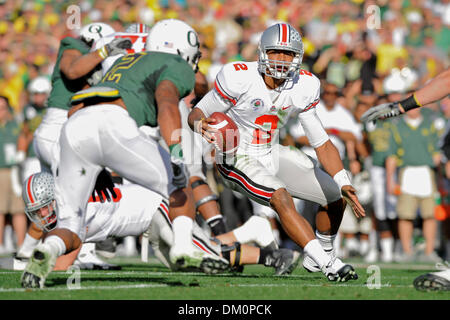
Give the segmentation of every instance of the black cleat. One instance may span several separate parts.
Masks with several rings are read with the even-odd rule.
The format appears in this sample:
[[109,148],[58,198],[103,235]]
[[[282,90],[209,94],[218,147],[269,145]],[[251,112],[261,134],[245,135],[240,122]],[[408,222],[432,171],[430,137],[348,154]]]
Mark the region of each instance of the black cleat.
[[335,273],[327,273],[327,277],[329,281],[340,282],[346,282],[350,280],[357,280],[358,278],[358,274],[357,276],[355,269],[350,265],[347,264],[342,267]]
[[215,274],[224,272],[229,270],[230,266],[228,262],[224,259],[214,259],[209,257],[205,257],[202,261],[200,265],[201,270],[207,274]]
[[446,276],[448,277],[450,271],[444,271],[440,272],[428,273],[415,278],[413,283],[415,288],[420,291],[450,291],[450,280]]

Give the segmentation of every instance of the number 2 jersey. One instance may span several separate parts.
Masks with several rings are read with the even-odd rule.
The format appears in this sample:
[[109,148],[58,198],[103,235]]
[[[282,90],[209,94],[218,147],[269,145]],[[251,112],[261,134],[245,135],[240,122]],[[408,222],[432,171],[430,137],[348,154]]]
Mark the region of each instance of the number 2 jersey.
[[214,83],[214,87],[196,106],[208,117],[214,112],[224,112],[233,119],[239,128],[240,136],[240,143],[236,154],[255,155],[263,155],[268,153],[272,150],[272,146],[278,142],[279,129],[285,125],[290,117],[297,114],[312,147],[317,147],[328,141],[328,136],[316,114],[315,107],[319,103],[320,91],[320,84],[319,79],[308,71],[301,70],[290,80],[286,80],[282,86],[274,90],[268,89],[259,71],[257,62],[233,62],[225,65],[218,74]]

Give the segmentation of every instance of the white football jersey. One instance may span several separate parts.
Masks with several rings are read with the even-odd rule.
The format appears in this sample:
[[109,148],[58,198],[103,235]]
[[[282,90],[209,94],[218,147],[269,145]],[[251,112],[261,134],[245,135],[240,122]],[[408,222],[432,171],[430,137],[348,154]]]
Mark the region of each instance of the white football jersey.
[[127,184],[115,188],[117,196],[113,201],[102,203],[98,201],[93,201],[92,196],[88,204],[85,223],[87,228],[87,234],[84,242],[95,242],[104,240],[110,236],[122,237],[132,235],[138,236],[147,230],[157,209],[162,205],[167,207],[163,202],[163,198],[161,195],[135,184]]
[[[119,32],[108,36],[101,38],[95,42],[91,49],[91,51],[97,50],[109,43],[116,38],[129,38],[132,42],[132,48],[127,50],[127,54],[140,52],[145,51],[145,46],[148,34],[149,33],[129,33]],[[102,65],[103,75],[105,75],[109,68],[113,65],[115,61],[123,55],[116,55],[108,57],[102,61]]]
[[215,111],[224,112],[233,119],[239,128],[240,136],[240,143],[236,154],[262,155],[270,152],[274,144],[278,143],[278,137],[279,129],[285,125],[292,113],[298,113],[302,124],[308,132],[312,141],[317,145],[323,144],[328,138],[315,113],[315,106],[319,103],[320,91],[320,82],[318,78],[308,71],[302,70],[292,80],[288,81],[281,87],[274,90],[268,89],[259,71],[257,62],[233,62],[225,65],[216,77],[212,98],[215,103],[205,103],[200,102],[197,106],[208,117]]

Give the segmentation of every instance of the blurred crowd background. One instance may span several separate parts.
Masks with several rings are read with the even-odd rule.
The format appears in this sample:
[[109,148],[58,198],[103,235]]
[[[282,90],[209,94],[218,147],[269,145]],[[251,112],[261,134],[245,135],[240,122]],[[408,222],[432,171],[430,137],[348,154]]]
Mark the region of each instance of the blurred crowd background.
[[[365,110],[380,103],[401,100],[449,66],[450,40],[450,0],[444,0],[314,0],[87,0],[81,1],[45,0],[0,0],[0,120],[1,168],[25,177],[26,162],[35,156],[29,147],[26,160],[16,159],[14,146],[1,137],[19,135],[25,120],[30,131],[38,125],[43,114],[32,110],[41,108],[50,90],[45,80],[50,80],[61,38],[78,35],[79,27],[92,22],[107,22],[117,31],[123,31],[127,25],[136,22],[152,25],[161,19],[176,18],[189,23],[200,35],[202,57],[199,65],[200,71],[206,75],[211,87],[221,66],[227,62],[241,60],[250,61],[257,60],[257,46],[262,31],[277,21],[288,22],[301,32],[305,51],[302,68],[317,75],[322,81],[322,100],[317,109],[323,123],[345,162],[368,213],[368,218],[357,222],[347,211],[337,242],[339,255],[345,257],[361,256],[369,262],[415,261],[432,262],[450,258],[448,181],[450,170],[444,150],[450,106],[449,98],[423,108],[407,117],[371,124],[363,124],[358,120]],[[212,167],[207,167],[209,184],[220,196],[221,209],[229,228],[237,227],[253,214],[265,215],[270,219],[281,246],[295,247],[284,234],[273,212],[255,205],[239,195],[223,187]],[[15,251],[23,239],[27,222],[20,209],[13,209],[0,198],[0,254]],[[291,122],[281,133],[282,143],[298,146],[314,157],[296,120]],[[314,224],[315,205],[297,201],[299,211]],[[125,255],[135,254],[140,241],[126,241]],[[10,187],[20,195],[20,183]],[[10,122],[16,122],[15,126],[6,126]]]

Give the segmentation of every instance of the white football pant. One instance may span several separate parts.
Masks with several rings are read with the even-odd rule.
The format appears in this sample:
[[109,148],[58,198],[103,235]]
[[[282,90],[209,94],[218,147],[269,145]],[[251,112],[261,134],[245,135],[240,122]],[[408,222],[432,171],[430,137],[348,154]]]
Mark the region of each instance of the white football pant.
[[55,176],[58,164],[59,152],[59,147],[58,143],[60,134],[62,127],[67,120],[68,111],[62,109],[49,107],[41,123],[34,134],[33,145],[35,152],[41,163],[41,168],[47,167]]
[[238,155],[235,163],[231,166],[224,164],[217,164],[218,170],[227,186],[235,190],[245,194],[255,201],[268,206],[273,193],[280,188],[285,188],[293,197],[318,203],[323,206],[336,201],[341,198],[341,193],[337,185],[330,175],[318,167],[318,163],[309,157],[303,152],[295,148],[279,145],[275,145],[269,154],[259,157],[242,156]]
[[60,162],[55,182],[55,195],[58,205],[59,214],[58,227],[68,229],[75,233],[83,240],[85,236],[84,223],[87,203],[94,187],[98,175],[102,168],[107,167],[122,177],[145,188],[152,190],[167,199],[176,188],[171,184],[173,176],[169,153],[160,146],[156,141],[152,140],[139,130],[135,121],[131,118],[126,110],[116,105],[103,104],[87,107],[76,112],[63,126],[60,137]]

